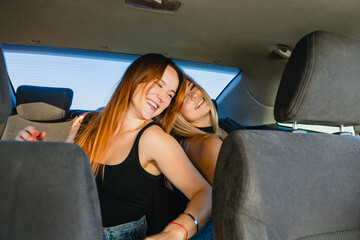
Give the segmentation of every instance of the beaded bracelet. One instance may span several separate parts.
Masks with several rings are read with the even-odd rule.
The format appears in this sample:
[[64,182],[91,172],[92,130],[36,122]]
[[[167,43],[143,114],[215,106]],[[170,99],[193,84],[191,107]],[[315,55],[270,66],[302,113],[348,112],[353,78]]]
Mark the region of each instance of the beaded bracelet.
[[199,230],[199,226],[197,221],[194,216],[189,213],[184,212],[184,213],[181,214],[187,215],[192,218],[196,226],[197,232],[198,234]]
[[169,224],[174,224],[179,226],[183,228],[185,231],[186,232],[185,239],[186,240],[188,239],[188,232],[186,228],[182,225],[178,223],[174,222],[170,222]]

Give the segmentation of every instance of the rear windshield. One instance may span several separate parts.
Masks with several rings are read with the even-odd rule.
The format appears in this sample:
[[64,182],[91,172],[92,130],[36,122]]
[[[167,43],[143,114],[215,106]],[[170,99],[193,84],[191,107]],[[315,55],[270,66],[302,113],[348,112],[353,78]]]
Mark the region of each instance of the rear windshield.
[[[22,45],[4,44],[3,49],[7,67],[10,78],[15,90],[21,85],[27,85],[53,87],[64,87],[71,88],[74,92],[74,96],[71,109],[75,109],[94,110],[104,106],[108,101],[118,82],[129,65],[139,56],[135,55],[73,49],[56,48]],[[221,92],[240,71],[236,68],[226,67],[215,65],[184,61],[174,60],[174,62],[207,91],[212,99],[216,99]]]

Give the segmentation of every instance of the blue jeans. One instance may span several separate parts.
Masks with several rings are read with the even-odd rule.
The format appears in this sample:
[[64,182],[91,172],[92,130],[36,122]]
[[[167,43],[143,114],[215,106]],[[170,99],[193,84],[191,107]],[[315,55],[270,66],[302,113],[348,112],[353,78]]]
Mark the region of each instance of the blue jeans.
[[146,219],[144,215],[140,220],[127,223],[116,226],[110,227],[103,227],[102,232],[103,240],[143,240],[146,236],[146,230],[147,228]]
[[198,234],[197,234],[188,240],[212,240],[213,238],[213,225],[212,218],[210,218],[210,219],[206,225],[200,230]]

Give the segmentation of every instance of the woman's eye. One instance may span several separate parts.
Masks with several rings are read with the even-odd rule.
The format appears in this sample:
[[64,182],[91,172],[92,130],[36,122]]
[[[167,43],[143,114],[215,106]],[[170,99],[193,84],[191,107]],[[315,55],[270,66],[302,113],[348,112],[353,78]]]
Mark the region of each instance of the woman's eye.
[[190,89],[190,90],[194,90],[192,89],[196,86],[193,84]]
[[172,94],[168,94],[171,99],[173,98],[173,95]]
[[162,86],[159,82],[157,85],[161,88],[162,88]]

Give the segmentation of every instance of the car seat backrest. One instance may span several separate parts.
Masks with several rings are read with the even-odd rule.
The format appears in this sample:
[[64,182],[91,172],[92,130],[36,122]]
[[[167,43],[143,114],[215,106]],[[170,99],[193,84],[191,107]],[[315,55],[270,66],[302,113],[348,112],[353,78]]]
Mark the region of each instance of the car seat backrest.
[[[1,140],[0,146],[0,239],[13,240],[17,239],[58,240],[97,240],[102,239],[101,231],[102,227],[99,201],[95,181],[88,157],[84,151],[77,145],[68,143],[50,142],[30,142],[8,141]],[[11,111],[12,101],[10,93],[10,86],[5,67],[2,53],[0,47],[0,123],[6,120]]]
[[0,230],[0,239],[22,239],[61,240],[66,239],[101,240],[101,218],[99,201],[95,182],[89,160],[85,152],[77,145],[68,143],[46,142],[34,143],[30,142],[0,141]]
[[31,86],[19,86],[16,93],[17,114],[10,116],[7,121],[4,131],[1,138],[3,140],[13,140],[19,131],[30,125],[34,126],[39,131],[47,131],[47,141],[56,141],[63,142],[66,140],[74,120],[64,120],[72,103],[73,91],[68,88],[55,88]]
[[0,47],[0,79],[2,79],[0,82],[0,103],[1,101],[0,108],[0,123],[2,123],[6,121],[11,112],[12,106],[10,88],[10,83],[9,78],[6,67],[4,57],[2,51],[1,44]]
[[[249,239],[254,240],[277,239],[360,239],[360,146],[360,138],[356,136],[345,136],[329,134],[303,133],[259,130],[233,131],[225,140],[220,151],[214,177],[213,194],[213,210],[214,230],[216,239]],[[277,121],[333,125],[360,125],[360,118],[356,117],[360,99],[356,92],[360,87],[358,79],[360,72],[358,65],[360,61],[360,40],[327,32],[318,31],[305,36],[296,46],[286,66],[278,91],[274,112]]]
[[5,127],[5,123],[8,117],[11,112],[12,106],[10,88],[10,83],[8,74],[6,68],[4,57],[3,57],[1,45],[0,46],[0,79],[3,79],[3,81],[0,81],[0,103],[1,101],[0,108],[0,136],[1,136],[3,132]]

